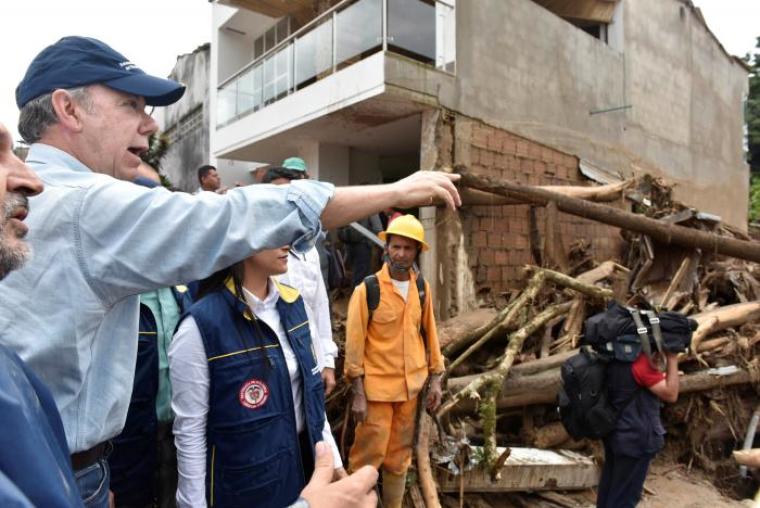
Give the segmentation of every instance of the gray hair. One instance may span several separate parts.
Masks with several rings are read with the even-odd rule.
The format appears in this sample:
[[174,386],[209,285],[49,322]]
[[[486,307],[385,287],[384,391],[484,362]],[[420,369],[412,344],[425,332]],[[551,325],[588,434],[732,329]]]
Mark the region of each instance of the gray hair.
[[[58,119],[52,104],[52,92],[40,96],[31,100],[21,108],[19,117],[18,130],[21,136],[27,144],[31,144],[39,141],[47,128],[48,127],[57,123]],[[86,86],[68,89],[65,89],[73,98],[78,103],[83,106],[85,110],[90,111],[92,104]]]

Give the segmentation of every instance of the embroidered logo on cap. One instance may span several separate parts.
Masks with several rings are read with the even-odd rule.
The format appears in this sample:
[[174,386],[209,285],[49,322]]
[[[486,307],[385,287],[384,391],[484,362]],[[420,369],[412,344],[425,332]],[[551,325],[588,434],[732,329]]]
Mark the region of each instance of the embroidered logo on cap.
[[239,400],[242,406],[252,409],[256,409],[265,404],[268,399],[269,393],[269,388],[262,380],[252,379],[243,384],[239,393]]

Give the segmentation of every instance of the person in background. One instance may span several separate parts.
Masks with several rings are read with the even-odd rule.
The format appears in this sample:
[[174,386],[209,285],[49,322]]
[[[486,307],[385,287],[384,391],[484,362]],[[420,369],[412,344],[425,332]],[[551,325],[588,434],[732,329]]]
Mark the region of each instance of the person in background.
[[[308,316],[321,373],[325,388],[325,396],[330,395],[336,384],[334,371],[336,359],[338,355],[338,348],[333,340],[331,321],[330,304],[321,269],[321,259],[316,247],[301,254],[292,250],[289,252],[288,271],[278,277],[279,282],[295,287],[301,292]],[[289,163],[291,167],[274,167],[269,169],[262,179],[262,183],[271,183],[277,185],[288,184],[292,181],[307,178],[306,166],[301,158],[288,158],[283,164]]]
[[[339,229],[339,239],[343,242],[346,247],[347,253],[347,259],[352,271],[352,285],[355,287],[363,281],[365,277],[371,273],[372,255],[372,251],[374,244],[370,240],[357,230],[350,226]],[[366,229],[375,234],[383,231],[382,222],[379,214],[374,214],[356,221]]]
[[199,508],[209,505],[224,508],[254,505],[261,508],[278,508],[295,502],[314,470],[317,442],[324,441],[333,449],[336,478],[346,476],[325,412],[324,390],[304,302],[297,289],[278,282],[275,278],[288,270],[289,246],[261,251],[238,263],[216,273],[199,283],[199,298],[182,321],[169,349],[170,369],[173,392],[172,407],[176,415],[174,428],[178,453],[179,482],[177,493],[177,506]]
[[226,193],[228,189],[221,185],[221,180],[215,167],[211,165],[202,165],[197,171],[197,176],[199,183],[199,187],[195,194],[203,191],[214,192],[220,194]]
[[[117,507],[122,508],[152,507],[167,508],[175,505],[177,478],[176,450],[172,433],[171,388],[168,369],[168,347],[180,317],[192,303],[186,287],[181,284],[173,287],[154,290],[140,295],[140,315],[136,369],[131,399],[124,428],[120,434],[112,440],[113,450],[107,460],[111,469],[111,485]],[[139,175],[134,182],[149,188],[160,187],[160,178],[156,170],[143,162],[138,170]]]
[[178,101],[185,87],[174,81],[151,76],[101,40],[70,35],[45,48],[33,59],[15,92],[19,113],[19,132],[30,147],[27,162],[45,183],[46,192],[31,198],[28,241],[36,253],[24,269],[9,274],[0,293],[0,334],[3,344],[14,350],[51,390],[62,419],[80,492],[87,506],[106,507],[109,495],[110,471],[106,458],[109,440],[122,431],[133,385],[138,330],[139,294],[207,276],[258,251],[288,244],[299,250],[310,248],[321,227],[337,227],[390,206],[410,207],[440,199],[453,208],[462,203],[453,184],[458,176],[435,172],[421,172],[389,185],[335,188],[320,181],[299,181],[287,186],[251,186],[232,189],[225,195],[203,192],[193,196],[161,189],[146,189],[131,183],[157,125],[146,106],[165,106]]
[[[354,442],[349,455],[349,466],[352,471],[367,465],[382,469],[383,508],[400,508],[403,500],[407,471],[410,465],[418,403],[425,403],[428,410],[435,410],[440,403],[442,395],[441,382],[444,365],[437,334],[429,285],[413,268],[420,252],[427,250],[422,224],[411,214],[394,219],[380,236],[386,243],[386,261],[380,271],[357,286],[352,294],[347,311],[345,374],[352,386],[353,397],[351,410],[357,423]],[[429,388],[426,401],[419,401],[419,395],[429,378]]]

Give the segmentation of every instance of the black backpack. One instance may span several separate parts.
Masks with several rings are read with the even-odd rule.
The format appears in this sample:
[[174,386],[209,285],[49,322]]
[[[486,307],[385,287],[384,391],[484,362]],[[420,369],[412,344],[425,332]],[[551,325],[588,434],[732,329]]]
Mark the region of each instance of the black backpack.
[[[366,298],[368,310],[368,325],[372,318],[372,314],[378,307],[380,299],[380,290],[378,278],[374,273],[364,278],[364,282],[366,289]],[[421,273],[417,273],[416,284],[422,312],[424,310],[426,301],[425,280]],[[427,340],[425,331],[421,321],[419,333],[427,350]]]
[[618,411],[609,403],[606,375],[607,366],[611,360],[588,347],[583,347],[579,353],[566,360],[561,367],[562,386],[558,395],[558,403],[561,422],[570,436],[576,439],[587,438],[598,439],[603,438],[614,430],[618,416],[638,394],[638,388]]

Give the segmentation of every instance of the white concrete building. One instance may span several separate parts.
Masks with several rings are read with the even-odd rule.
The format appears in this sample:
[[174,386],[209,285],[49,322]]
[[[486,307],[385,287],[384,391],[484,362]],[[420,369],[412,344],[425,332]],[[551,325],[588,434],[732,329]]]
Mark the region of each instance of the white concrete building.
[[[579,183],[582,172],[603,180],[614,180],[645,172],[660,175],[677,184],[675,196],[740,228],[746,228],[748,169],[743,157],[743,105],[747,92],[747,68],[740,60],[726,53],[690,0],[342,0],[217,0],[214,4],[209,84],[210,150],[213,157],[274,164],[293,154],[305,158],[314,176],[339,184],[390,181],[416,170],[463,163],[476,172],[534,183]],[[488,284],[503,290],[498,281],[514,281],[511,268],[527,260],[511,255],[525,251],[523,217],[513,217],[505,210],[497,213],[515,230],[503,231],[504,241],[478,240],[484,226],[465,213],[461,222],[461,240],[435,227],[435,211],[424,214],[430,233],[438,233],[440,243],[426,263],[426,270],[451,294],[440,303],[446,312],[456,312],[466,295]],[[487,264],[492,271],[481,272],[477,248],[503,250],[500,261]],[[608,232],[587,230],[601,250],[613,247],[602,239]],[[466,275],[455,267],[472,267]]]

